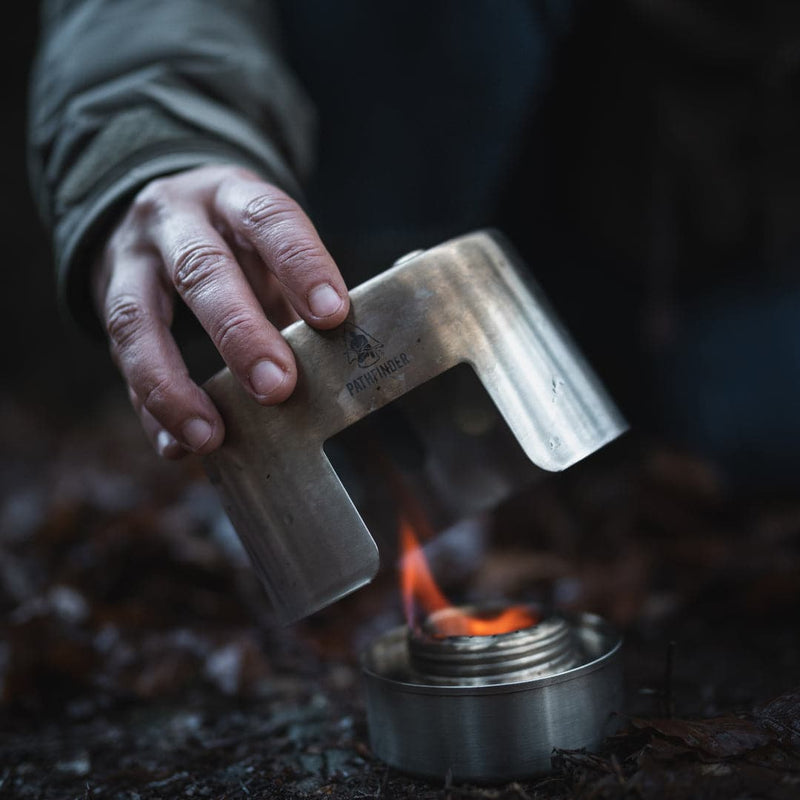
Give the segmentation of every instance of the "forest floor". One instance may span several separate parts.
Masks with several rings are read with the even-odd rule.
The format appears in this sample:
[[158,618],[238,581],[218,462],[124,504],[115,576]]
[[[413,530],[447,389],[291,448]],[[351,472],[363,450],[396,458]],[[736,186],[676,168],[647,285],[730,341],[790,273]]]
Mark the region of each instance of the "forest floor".
[[489,786],[463,785],[447,778],[422,781],[385,767],[370,751],[358,655],[376,635],[401,621],[395,575],[385,567],[373,584],[299,624],[279,628],[198,463],[161,464],[145,444],[128,409],[114,403],[82,427],[57,431],[6,397],[0,421],[0,798],[387,798],[792,798],[800,796],[800,503],[797,493],[751,494],[726,488],[711,464],[666,445],[634,439],[559,476],[541,482],[495,511],[490,545],[451,592],[542,593],[562,606],[600,613],[624,633],[625,706],[619,731],[596,753],[554,751],[551,773],[528,781]]

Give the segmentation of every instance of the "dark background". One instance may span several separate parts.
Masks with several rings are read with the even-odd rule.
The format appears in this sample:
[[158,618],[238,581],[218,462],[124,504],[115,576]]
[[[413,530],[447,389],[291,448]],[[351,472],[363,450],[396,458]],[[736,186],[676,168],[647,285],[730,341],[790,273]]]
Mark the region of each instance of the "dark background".
[[[773,482],[797,476],[800,427],[793,412],[800,387],[797,330],[793,323],[800,306],[796,263],[800,201],[800,123],[796,9],[792,3],[629,2],[580,5],[574,28],[556,55],[553,87],[530,122],[529,145],[501,199],[497,214],[481,222],[499,225],[526,258],[589,357],[637,428],[659,432],[722,461],[734,481],[748,483],[759,476]],[[119,386],[102,345],[89,341],[61,316],[56,303],[47,235],[39,223],[28,192],[24,151],[26,80],[36,32],[36,4],[24,7],[4,49],[6,93],[3,225],[8,278],[2,308],[5,379],[8,395],[64,424]]]
[[91,343],[62,317],[57,306],[53,269],[48,236],[40,222],[32,199],[27,179],[25,141],[28,76],[37,33],[37,3],[26,3],[16,10],[14,23],[4,29],[2,50],[5,106],[3,130],[3,236],[5,244],[6,286],[1,298],[2,346],[4,370],[3,391],[4,401],[16,399],[50,419],[65,424],[74,416],[91,411],[97,397],[116,382],[102,347]]
[[[524,254],[537,254],[536,273],[634,426],[624,441],[498,509],[492,542],[471,582],[485,590],[528,591],[601,613],[625,631],[629,712],[638,716],[727,719],[704,733],[722,736],[734,715],[768,727],[737,750],[703,749],[680,737],[621,738],[599,762],[563,762],[554,781],[524,790],[544,796],[625,796],[624,780],[637,781],[639,795],[660,797],[660,779],[672,775],[674,796],[789,796],[798,767],[798,587],[800,583],[800,508],[798,494],[800,335],[797,261],[800,209],[800,11],[794,2],[630,2],[588,3],[558,54],[553,88],[530,128],[530,146],[505,194],[498,220]],[[369,753],[357,677],[356,653],[375,632],[398,619],[396,593],[389,569],[376,584],[288,631],[274,630],[262,594],[224,532],[214,498],[197,463],[161,464],[146,445],[102,345],[90,342],[59,315],[47,240],[28,193],[24,151],[26,80],[36,32],[35,4],[28,4],[4,30],[5,134],[2,184],[5,281],[2,302],[3,383],[0,392],[0,767],[0,796],[163,795],[203,789],[215,796],[287,797],[326,787],[333,796],[445,797],[442,784],[415,782],[386,771]],[[763,704],[783,695],[785,739],[763,739],[774,716]],[[643,745],[661,753],[657,768],[644,755]],[[470,588],[454,580],[447,588],[456,594]]]

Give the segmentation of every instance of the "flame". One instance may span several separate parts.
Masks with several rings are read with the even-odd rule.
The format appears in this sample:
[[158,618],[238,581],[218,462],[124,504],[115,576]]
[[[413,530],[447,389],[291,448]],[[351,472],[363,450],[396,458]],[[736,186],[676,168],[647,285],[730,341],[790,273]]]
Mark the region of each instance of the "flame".
[[417,627],[416,622],[419,608],[437,637],[462,636],[483,636],[506,633],[535,625],[538,621],[536,614],[526,606],[510,606],[494,615],[470,615],[452,605],[435,582],[413,526],[406,515],[401,514],[399,525],[401,553],[400,581],[406,619],[409,627]]

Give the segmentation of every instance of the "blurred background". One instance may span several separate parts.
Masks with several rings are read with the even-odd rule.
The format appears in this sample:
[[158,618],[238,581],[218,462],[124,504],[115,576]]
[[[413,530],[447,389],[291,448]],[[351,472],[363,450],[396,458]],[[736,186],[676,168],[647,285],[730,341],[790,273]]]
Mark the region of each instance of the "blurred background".
[[[551,14],[554,65],[531,113],[519,119],[519,151],[490,208],[420,205],[421,227],[384,232],[359,250],[331,192],[346,153],[366,153],[369,130],[337,118],[345,100],[323,99],[319,107],[323,146],[309,197],[324,237],[355,285],[368,268],[381,269],[404,252],[481,225],[496,225],[516,245],[633,426],[629,435],[570,471],[538,482],[481,522],[482,538],[458,532],[448,553],[466,553],[442,578],[455,598],[474,592],[520,594],[605,614],[628,635],[628,691],[632,713],[712,716],[747,711],[797,686],[800,582],[800,225],[800,7],[788,0],[750,3],[715,0],[617,0],[575,5],[569,15]],[[240,785],[274,791],[276,775],[297,793],[327,787],[337,797],[385,779],[366,748],[357,669],[357,651],[378,631],[400,619],[391,563],[372,586],[289,630],[275,630],[266,604],[198,462],[164,464],[150,451],[104,348],[72,327],[57,308],[49,245],[28,193],[24,148],[27,78],[36,35],[36,5],[23,3],[0,51],[6,88],[3,218],[7,287],[0,295],[4,370],[0,401],[0,760],[12,796],[65,796],[77,785],[156,793],[158,781],[172,780],[175,793],[202,785],[220,793]],[[311,93],[328,97],[315,41],[301,36],[312,3],[296,3],[284,10],[288,56]],[[425,53],[425,38],[400,29],[397,42],[414,53]],[[311,29],[338,42],[332,12]],[[395,796],[415,796],[415,782],[394,776]],[[783,722],[799,729],[795,705]],[[347,80],[378,80],[356,69]]]

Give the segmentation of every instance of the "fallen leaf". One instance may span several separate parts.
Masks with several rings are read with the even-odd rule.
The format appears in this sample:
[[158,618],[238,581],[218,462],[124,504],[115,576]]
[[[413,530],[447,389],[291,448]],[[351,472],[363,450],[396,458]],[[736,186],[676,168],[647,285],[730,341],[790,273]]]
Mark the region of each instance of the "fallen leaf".
[[781,695],[756,711],[756,718],[761,727],[775,734],[783,746],[800,750],[800,690],[794,690]]
[[774,737],[751,719],[728,716],[722,716],[706,720],[662,719],[632,719],[632,725],[641,730],[650,730],[671,740],[677,740],[690,751],[697,754],[721,759],[735,757],[768,745],[774,741]]

